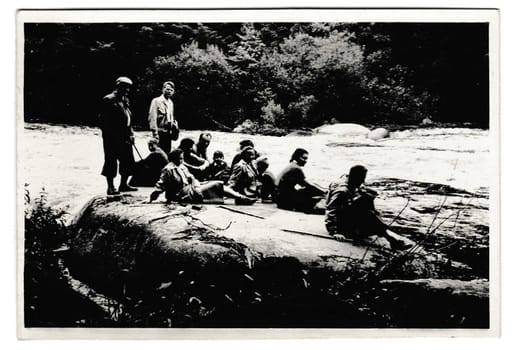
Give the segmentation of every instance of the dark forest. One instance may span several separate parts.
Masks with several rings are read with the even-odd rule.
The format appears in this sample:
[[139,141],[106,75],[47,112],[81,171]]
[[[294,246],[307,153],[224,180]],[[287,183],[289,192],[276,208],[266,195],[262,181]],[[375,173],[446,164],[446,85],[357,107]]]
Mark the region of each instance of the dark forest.
[[24,70],[24,116],[26,121],[88,125],[95,125],[100,99],[113,90],[115,78],[123,74],[135,81],[130,98],[136,126],[145,129],[150,99],[159,95],[162,82],[171,79],[176,85],[175,115],[182,127],[190,129],[204,128],[230,130],[247,119],[257,125],[285,129],[311,128],[330,122],[355,122],[365,124],[417,124],[427,117],[437,123],[452,123],[485,128],[489,125],[489,102],[488,25],[479,23],[133,23],[79,24],[47,23],[25,23]]

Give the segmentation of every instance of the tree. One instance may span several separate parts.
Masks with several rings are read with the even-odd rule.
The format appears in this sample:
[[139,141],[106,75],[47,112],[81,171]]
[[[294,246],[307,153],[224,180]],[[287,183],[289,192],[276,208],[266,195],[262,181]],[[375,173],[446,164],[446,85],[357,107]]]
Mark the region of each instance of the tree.
[[181,124],[185,127],[213,127],[217,123],[230,123],[239,118],[238,88],[235,69],[231,66],[223,52],[216,45],[209,45],[203,50],[195,41],[190,44],[184,45],[179,53],[175,55],[155,58],[154,68],[148,72],[149,76],[161,78],[172,77],[176,87],[176,94],[174,98],[176,107],[176,115]]

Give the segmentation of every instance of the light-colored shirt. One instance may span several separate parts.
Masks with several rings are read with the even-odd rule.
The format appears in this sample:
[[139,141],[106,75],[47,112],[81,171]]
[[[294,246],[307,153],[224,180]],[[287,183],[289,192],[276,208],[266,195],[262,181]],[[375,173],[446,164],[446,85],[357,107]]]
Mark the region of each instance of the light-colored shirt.
[[257,194],[257,175],[256,171],[252,165],[247,163],[243,160],[240,160],[234,167],[232,171],[231,175],[228,181],[228,186],[237,192],[250,197],[255,197]]
[[174,120],[174,107],[173,103],[171,99],[167,99],[162,95],[155,98],[151,101],[148,118],[149,126],[150,130],[155,133],[159,131],[169,131]]
[[167,200],[180,201],[190,197],[195,187],[199,186],[199,183],[183,164],[178,166],[170,162],[162,170],[159,181],[155,184],[155,190],[159,192],[166,192],[166,196]]

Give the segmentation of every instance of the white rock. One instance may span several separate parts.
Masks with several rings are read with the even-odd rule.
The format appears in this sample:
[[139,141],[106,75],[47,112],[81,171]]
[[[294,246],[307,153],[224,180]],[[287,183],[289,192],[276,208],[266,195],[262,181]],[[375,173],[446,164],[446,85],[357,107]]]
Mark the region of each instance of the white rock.
[[367,134],[367,138],[374,140],[381,140],[381,139],[390,137],[390,133],[387,129],[383,128],[378,128],[371,131]]
[[344,137],[349,136],[364,136],[368,134],[370,130],[364,126],[358,124],[348,123],[337,123],[339,124],[324,125],[317,128],[315,132],[322,134],[327,134],[340,136]]
[[422,125],[432,125],[434,122],[429,118],[424,118],[422,121]]

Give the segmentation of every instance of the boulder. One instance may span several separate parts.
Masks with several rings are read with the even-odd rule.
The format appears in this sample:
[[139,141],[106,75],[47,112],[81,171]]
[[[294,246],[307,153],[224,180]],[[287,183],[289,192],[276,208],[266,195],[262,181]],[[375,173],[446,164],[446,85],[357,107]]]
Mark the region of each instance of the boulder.
[[382,287],[381,304],[385,309],[385,313],[392,315],[392,322],[398,326],[425,328],[437,327],[438,328],[454,327],[475,328],[488,328],[490,325],[489,284],[488,280],[480,279],[466,281],[462,280],[440,279],[427,278],[429,279],[401,280],[384,280],[380,283]]
[[[451,188],[434,188],[428,193],[430,185],[387,179],[371,186],[382,191],[386,200],[377,203],[387,223],[394,222],[393,229],[421,244],[414,251],[392,252],[386,240],[373,236],[363,242],[338,242],[326,234],[323,215],[311,215],[278,209],[275,205],[258,203],[251,206],[237,206],[228,201],[223,205],[182,205],[162,202],[146,203],[150,190],[140,189],[136,195],[100,196],[92,198],[74,219],[70,227],[70,249],[64,259],[71,275],[96,291],[121,302],[130,315],[128,326],[139,325],[134,320],[141,320],[143,326],[240,326],[242,322],[251,327],[314,327],[354,327],[383,326],[382,320],[388,319],[365,311],[369,305],[393,318],[392,325],[409,326],[409,314],[393,307],[408,303],[409,297],[403,287],[395,289],[391,280],[415,280],[434,279],[445,280],[472,279],[477,270],[457,261],[456,255],[486,271],[485,255],[475,260],[463,244],[453,244],[454,225],[441,225],[433,236],[425,233],[440,202],[440,193],[450,196],[439,217],[446,217],[454,201],[461,206],[461,198],[470,195]],[[459,214],[461,229],[468,233],[482,234],[474,225],[485,211],[486,198],[474,198],[467,208],[473,215]],[[455,319],[442,308],[424,324],[432,326],[458,326],[464,315],[458,312]],[[424,288],[426,300],[437,300],[435,288]],[[451,298],[461,298],[461,293],[450,293],[443,299],[444,305],[451,305]],[[412,197],[411,203],[396,217],[404,203],[403,194]],[[434,250],[424,249],[422,245],[433,247],[432,238],[436,238]],[[418,325],[427,320],[418,314]],[[362,299],[350,301],[356,294]],[[443,254],[451,251],[454,257]],[[473,316],[468,320],[478,320]]]
[[367,134],[367,138],[371,139],[376,141],[379,140],[390,137],[390,133],[387,129],[383,128],[378,128],[371,131]]
[[424,118],[421,123],[422,125],[427,126],[433,125],[435,123],[429,118]]
[[365,136],[371,131],[366,127],[358,124],[348,123],[337,123],[339,124],[324,125],[319,127],[315,129],[317,133],[321,134],[336,135],[334,136],[344,137],[361,136]]
[[391,280],[382,280],[380,283],[384,286],[397,289],[402,288],[412,290],[416,289],[431,292],[443,294],[447,296],[475,297],[477,299],[488,299],[489,295],[489,281],[485,279],[478,279],[467,281],[447,279],[437,279],[430,278],[426,279],[406,280],[389,279]]
[[[127,270],[133,275],[137,275],[149,284],[155,284],[166,280],[168,275],[184,269],[210,272],[209,278],[214,278],[217,273],[223,274],[230,269],[249,271],[270,259],[276,263],[281,260],[294,261],[298,270],[322,270],[329,274],[345,273],[357,261],[359,269],[371,271],[393,254],[384,238],[370,237],[367,242],[340,242],[333,239],[325,232],[323,215],[311,215],[278,209],[272,204],[257,204],[252,206],[214,205],[194,205],[182,206],[177,204],[145,203],[146,197],[123,195],[118,198],[96,197],[88,203],[74,222],[71,240],[72,271],[101,289],[109,289],[109,285],[119,280]],[[420,249],[408,259],[408,277],[424,277],[426,270],[436,271],[445,259],[438,254],[431,254]],[[458,270],[464,271],[466,267],[459,265]]]
[[257,127],[254,122],[248,119],[246,120],[245,120],[240,124],[236,126],[233,130],[233,132],[240,133],[253,133],[256,129]]

